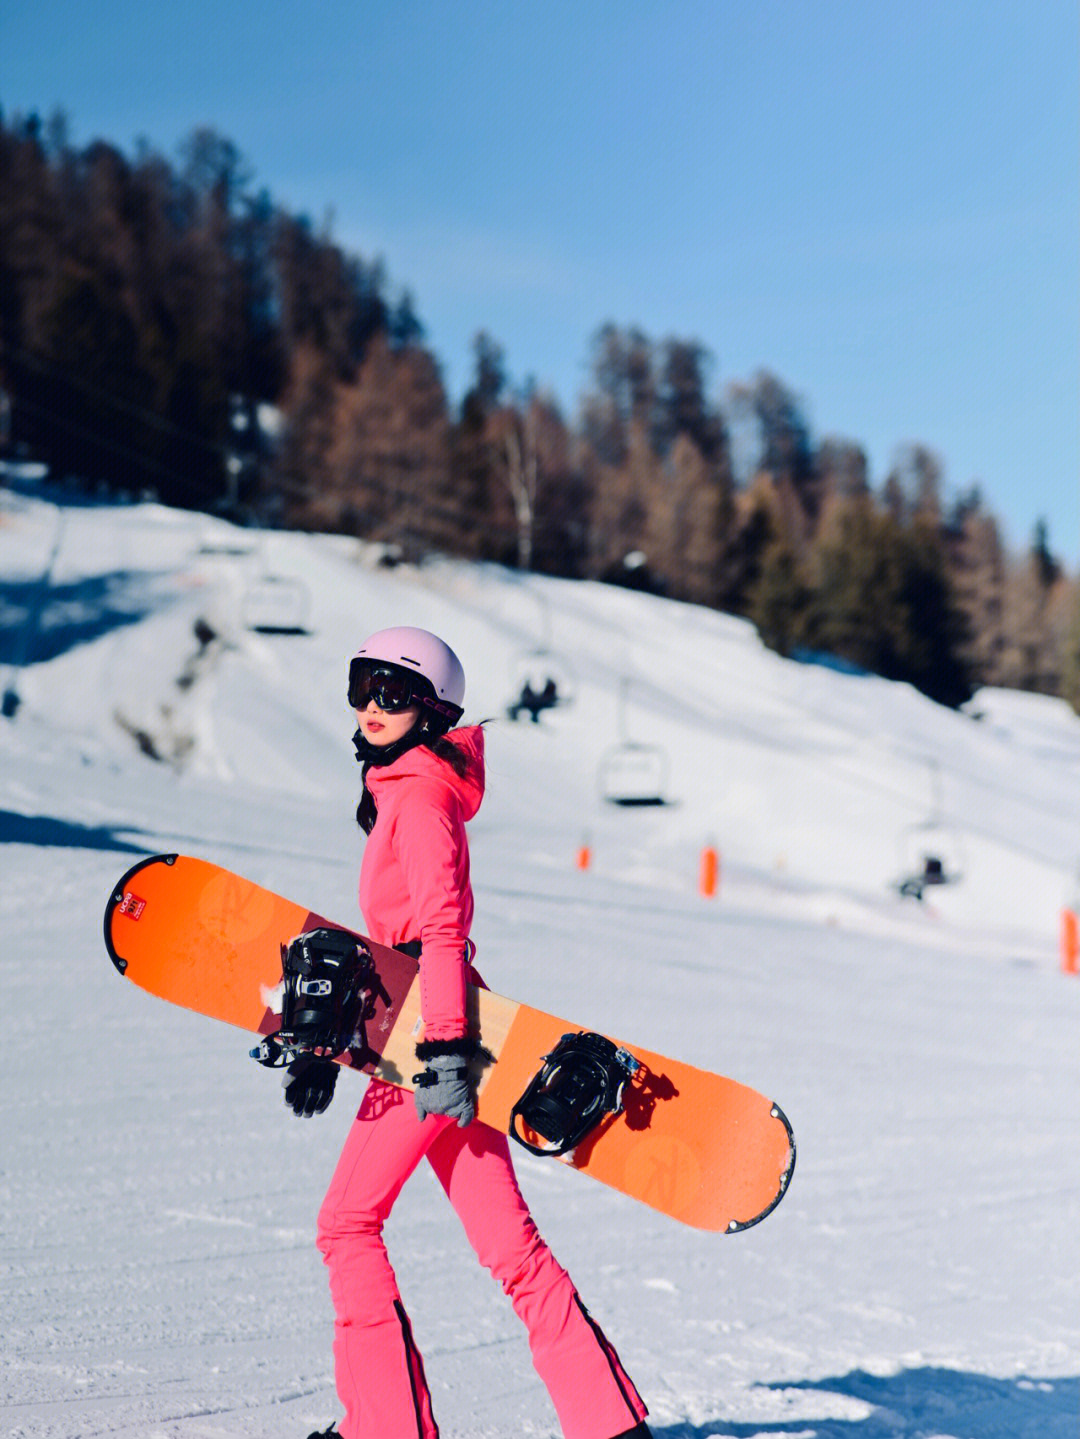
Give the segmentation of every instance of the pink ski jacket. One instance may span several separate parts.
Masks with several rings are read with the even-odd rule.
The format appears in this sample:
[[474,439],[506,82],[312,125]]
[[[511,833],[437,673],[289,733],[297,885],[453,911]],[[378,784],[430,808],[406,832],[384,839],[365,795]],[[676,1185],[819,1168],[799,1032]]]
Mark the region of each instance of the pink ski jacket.
[[484,794],[484,735],[478,726],[452,731],[448,738],[469,757],[469,769],[464,779],[423,745],[408,751],[388,766],[369,768],[366,782],[377,807],[377,819],[365,845],[359,880],[359,901],[368,934],[377,942],[390,945],[421,940],[420,991],[425,1040],[459,1039],[467,1034],[465,995],[467,981],[480,982],[464,956],[474,911],[465,823],[476,814]]

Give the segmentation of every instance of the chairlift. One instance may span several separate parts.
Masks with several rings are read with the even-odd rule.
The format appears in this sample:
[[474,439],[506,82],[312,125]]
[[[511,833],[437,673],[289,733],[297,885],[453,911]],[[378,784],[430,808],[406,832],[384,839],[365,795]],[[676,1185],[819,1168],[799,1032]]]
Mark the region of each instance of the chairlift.
[[242,622],[247,629],[264,634],[299,635],[308,633],[311,604],[310,590],[299,577],[268,574],[251,584],[243,597],[241,608]]
[[201,557],[217,559],[233,559],[244,558],[253,554],[256,547],[249,543],[210,539],[206,538],[201,541],[196,550],[196,554]]
[[667,754],[660,746],[625,740],[608,750],[601,760],[598,773],[598,780],[601,796],[607,802],[626,807],[662,806],[668,803],[666,796],[670,766]]
[[519,655],[514,662],[511,678],[511,697],[507,707],[508,718],[515,721],[526,714],[533,723],[538,723],[540,714],[545,710],[567,705],[574,700],[574,677],[569,664],[551,649],[551,612],[547,598],[541,590],[530,588],[525,591],[538,605],[540,619],[539,630],[540,636],[535,645]]
[[925,889],[957,883],[963,878],[965,866],[959,834],[943,818],[940,776],[936,762],[931,762],[933,809],[929,817],[902,833],[900,841],[900,877],[895,885],[902,896],[922,900]]
[[525,714],[536,724],[542,711],[571,703],[574,695],[573,675],[567,663],[545,646],[540,646],[518,657],[514,663],[511,690],[512,697],[507,707],[508,718],[516,721]]
[[897,882],[897,888],[901,896],[922,900],[925,889],[958,882],[962,877],[962,872],[936,851],[941,847],[935,845],[933,849],[924,847],[916,863],[908,868]]
[[605,753],[598,768],[598,783],[601,796],[606,802],[627,807],[661,806],[670,803],[667,796],[670,771],[670,760],[667,751],[659,745],[632,740],[627,736],[626,711],[629,682],[625,677],[620,685],[619,718],[620,741]]

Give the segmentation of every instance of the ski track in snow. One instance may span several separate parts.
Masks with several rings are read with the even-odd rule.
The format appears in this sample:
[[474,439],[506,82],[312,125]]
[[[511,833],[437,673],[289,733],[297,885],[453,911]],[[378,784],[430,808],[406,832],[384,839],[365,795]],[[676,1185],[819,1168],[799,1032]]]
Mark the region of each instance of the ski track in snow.
[[[762,1225],[735,1237],[698,1234],[544,1160],[521,1154],[518,1174],[539,1223],[645,1395],[659,1439],[1075,1439],[1080,1404],[1080,1175],[1076,1158],[1080,981],[1059,973],[1056,926],[1080,864],[1080,721],[1063,703],[992,690],[975,697],[981,720],[937,708],[906,687],[779,660],[742,621],[627,592],[445,562],[387,572],[347,539],[245,531],[162,507],[66,505],[26,489],[0,491],[0,681],[19,695],[16,716],[0,720],[4,1042],[1,1053],[0,1284],[3,1294],[1,1419],[11,1439],[291,1439],[334,1417],[330,1304],[313,1234],[317,1208],[361,1089],[312,1123],[285,1112],[275,1078],[246,1059],[246,1038],[117,983],[101,942],[101,916],[110,886],[141,854],[177,849],[218,861],[344,922],[355,922],[357,776],[342,690],[345,661],[363,631],[410,622],[445,632],[467,664],[469,717],[489,716],[489,798],[471,829],[480,968],[497,989],[740,1078],[776,1096],[794,1124],[800,1155],[788,1197]],[[555,1438],[559,1429],[507,1300],[475,1262],[432,1176],[421,1168],[400,1197],[386,1239],[425,1359],[442,1432],[457,1439]],[[673,805],[632,811],[601,802],[595,776],[620,728],[667,750]],[[543,637],[574,672],[575,702],[532,725],[502,721],[517,662]],[[309,633],[271,636],[244,628],[244,600],[268,573],[289,579],[311,596]],[[963,858],[963,878],[915,903],[891,885],[928,841]],[[696,894],[698,853],[710,841],[722,852],[719,898]],[[573,857],[588,837],[594,867],[579,873]],[[215,629],[208,646],[194,637],[200,616]]]

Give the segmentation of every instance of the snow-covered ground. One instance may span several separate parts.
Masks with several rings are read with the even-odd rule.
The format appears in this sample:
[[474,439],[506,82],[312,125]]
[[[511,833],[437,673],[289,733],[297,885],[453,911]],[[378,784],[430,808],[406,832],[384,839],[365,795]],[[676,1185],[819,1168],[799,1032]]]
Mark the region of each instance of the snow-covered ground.
[[[0,838],[4,1039],[0,1047],[3,1431],[48,1439],[299,1439],[334,1416],[330,1305],[313,1235],[315,1213],[354,1108],[343,1089],[325,1117],[297,1123],[239,1036],[118,982],[99,929],[109,887],[141,854],[175,849],[215,860],[350,923],[361,841],[352,818],[358,783],[343,692],[345,661],[363,634],[388,623],[417,623],[444,633],[466,662],[469,718],[488,717],[489,797],[471,829],[480,966],[494,988],[747,1081],[777,1098],[794,1124],[800,1156],[788,1197],[760,1227],[730,1238],[693,1232],[556,1165],[521,1154],[520,1180],[542,1228],[645,1395],[659,1439],[1074,1439],[1080,1425],[1079,981],[1059,969],[1058,916],[1075,895],[1080,854],[1080,719],[1055,700],[997,691],[980,693],[966,715],[943,710],[905,687],[778,659],[742,621],[628,592],[446,562],[390,571],[351,540],[248,531],[155,506],[64,506],[25,487],[0,492],[0,683]],[[558,1427],[506,1298],[475,1262],[435,1182],[422,1169],[400,1198],[387,1236],[447,1437],[556,1436]],[[574,702],[532,723],[504,719],[525,655],[543,641],[574,685]],[[604,803],[596,779],[617,740],[658,748],[621,751],[672,803],[640,809]],[[960,880],[907,900],[893,886],[929,852]],[[306,603],[305,634],[262,634],[248,626],[270,580],[279,624]],[[718,897],[697,893],[699,854],[711,842],[722,855]],[[588,839],[593,866],[574,865]]]

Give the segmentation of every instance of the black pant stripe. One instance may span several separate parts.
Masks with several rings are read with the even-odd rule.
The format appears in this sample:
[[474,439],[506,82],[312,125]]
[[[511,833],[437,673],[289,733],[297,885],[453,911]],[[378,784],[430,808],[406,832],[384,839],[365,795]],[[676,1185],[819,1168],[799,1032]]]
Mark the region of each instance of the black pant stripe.
[[[395,1300],[394,1307],[401,1325],[403,1341],[406,1353],[406,1363],[410,1381],[417,1428],[418,1439],[423,1439],[421,1395],[418,1385],[423,1384],[425,1394],[427,1390],[422,1358],[413,1338],[409,1319],[400,1300]],[[436,1439],[439,1433],[437,1423],[435,1429]]]
[[575,1292],[575,1301],[582,1315],[591,1329],[609,1365],[614,1380],[632,1418],[637,1422],[637,1411],[627,1390],[616,1354],[603,1332],[588,1311],[579,1295]]

